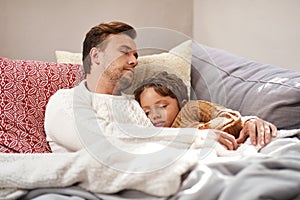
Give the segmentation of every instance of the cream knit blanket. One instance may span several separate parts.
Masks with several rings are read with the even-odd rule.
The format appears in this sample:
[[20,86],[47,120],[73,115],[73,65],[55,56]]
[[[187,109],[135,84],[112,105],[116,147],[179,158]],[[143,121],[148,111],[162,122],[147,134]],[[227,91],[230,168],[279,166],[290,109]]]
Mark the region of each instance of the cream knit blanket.
[[[76,184],[86,190],[96,193],[114,193],[126,189],[135,189],[149,194],[161,196],[168,196],[176,193],[180,189],[182,175],[193,168],[196,164],[198,160],[198,151],[190,148],[195,138],[195,130],[187,129],[183,130],[175,129],[164,131],[150,137],[142,137],[150,134],[147,131],[153,132],[152,128],[142,128],[134,127],[127,130],[136,130],[140,137],[133,137],[124,135],[120,136],[114,136],[108,140],[118,145],[119,149],[107,149],[103,153],[102,142],[95,143],[85,149],[72,153],[27,154],[0,154],[0,161],[1,165],[0,176],[0,199],[15,199],[26,192],[27,189],[71,186]],[[144,134],[140,134],[142,129]],[[122,127],[123,130],[128,127]]]
[[[208,130],[201,131],[201,135],[206,132],[206,140],[195,135],[194,129],[175,129],[164,131],[150,137],[144,137],[157,128],[144,128],[144,134],[140,133],[141,129],[137,127],[122,127],[123,130],[129,131],[135,129],[141,137],[136,137],[116,136],[109,139],[123,146],[118,149],[99,152],[102,144],[98,142],[87,148],[73,153],[26,154],[12,154],[0,153],[0,160],[1,165],[0,176],[0,199],[15,199],[27,193],[29,189],[56,187],[61,188],[76,185],[88,191],[95,193],[115,193],[124,189],[132,189],[158,196],[167,196],[175,194],[179,191],[182,183],[182,176],[187,172],[191,170],[200,162],[204,163],[218,161],[223,158],[217,156],[228,156],[234,159],[239,159],[243,157],[257,154],[254,147],[246,143],[236,151],[228,151],[213,141],[212,133]],[[282,130],[277,133],[279,138],[300,134],[300,130],[294,130],[284,131]]]

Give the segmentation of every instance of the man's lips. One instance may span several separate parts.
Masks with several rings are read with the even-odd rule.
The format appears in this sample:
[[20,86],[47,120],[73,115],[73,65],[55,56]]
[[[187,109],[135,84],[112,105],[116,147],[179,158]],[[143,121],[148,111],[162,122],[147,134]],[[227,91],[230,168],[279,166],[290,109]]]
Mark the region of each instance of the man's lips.
[[123,70],[129,71],[133,73],[134,73],[134,69],[132,68],[126,68]]

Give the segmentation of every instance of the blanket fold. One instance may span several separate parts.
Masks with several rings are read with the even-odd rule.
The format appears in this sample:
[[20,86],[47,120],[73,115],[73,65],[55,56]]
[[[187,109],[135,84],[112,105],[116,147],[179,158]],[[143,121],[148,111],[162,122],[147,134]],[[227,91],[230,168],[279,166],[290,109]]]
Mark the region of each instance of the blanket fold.
[[[119,135],[107,139],[107,141],[101,141],[95,142],[81,150],[73,153],[24,154],[0,154],[0,161],[1,165],[0,176],[0,199],[10,199],[14,194],[15,197],[24,193],[19,191],[29,190],[37,188],[66,187],[76,185],[88,191],[95,193],[115,193],[127,189],[131,189],[141,191],[147,194],[159,196],[169,196],[176,193],[180,189],[182,175],[191,170],[197,164],[199,151],[189,148],[193,142],[194,134],[185,134],[184,131],[188,132],[190,130],[182,130],[178,132],[174,129],[173,134],[165,135],[164,132],[150,137],[142,137],[138,138]],[[109,150],[103,152],[103,144],[107,144],[112,144]]]
[[[279,131],[279,137],[263,148],[259,152],[245,153],[246,148],[233,152],[227,157],[220,157],[221,153],[225,156],[227,151],[220,150],[218,145],[206,143],[199,149],[187,148],[187,144],[193,140],[193,134],[187,134],[182,138],[184,142],[180,143],[180,136],[174,137],[159,135],[159,139],[143,137],[132,141],[127,137],[117,137],[115,143],[123,146],[118,150],[103,152],[98,152],[100,143],[96,143],[78,152],[70,153],[26,154],[10,154],[0,153],[1,168],[0,173],[0,199],[16,199],[37,188],[67,188],[75,185],[94,194],[104,194],[119,199],[125,199],[114,195],[121,191],[140,191],[146,198],[155,196],[168,199],[172,196],[176,199],[196,199],[207,197],[207,191],[215,191],[209,195],[214,199],[221,197],[225,199],[235,194],[236,199],[243,197],[247,199],[259,198],[266,194],[271,198],[276,194],[280,197],[290,197],[297,196],[300,183],[300,156],[300,143],[298,138],[293,136],[299,136],[300,130]],[[206,150],[208,159],[201,157],[201,152]],[[273,176],[280,181],[274,185],[272,181]],[[278,188],[288,188],[289,194]],[[254,192],[243,194],[244,189]],[[260,187],[252,187],[260,183],[265,183]],[[186,180],[181,178],[188,173]],[[146,150],[140,153],[142,147]],[[242,184],[243,188],[237,190]],[[255,193],[255,197],[250,196]],[[278,192],[273,193],[276,189]]]

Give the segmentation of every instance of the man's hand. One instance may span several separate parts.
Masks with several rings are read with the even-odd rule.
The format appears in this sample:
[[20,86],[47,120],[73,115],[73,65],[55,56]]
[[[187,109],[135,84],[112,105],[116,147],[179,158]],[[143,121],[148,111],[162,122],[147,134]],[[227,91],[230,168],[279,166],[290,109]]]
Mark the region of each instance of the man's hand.
[[268,122],[259,118],[254,118],[246,121],[243,128],[240,133],[239,137],[236,141],[238,142],[236,143],[243,143],[249,136],[250,138],[251,144],[255,146],[259,144],[262,147],[270,143],[271,139],[271,138],[275,138],[277,134],[277,127],[271,123]]

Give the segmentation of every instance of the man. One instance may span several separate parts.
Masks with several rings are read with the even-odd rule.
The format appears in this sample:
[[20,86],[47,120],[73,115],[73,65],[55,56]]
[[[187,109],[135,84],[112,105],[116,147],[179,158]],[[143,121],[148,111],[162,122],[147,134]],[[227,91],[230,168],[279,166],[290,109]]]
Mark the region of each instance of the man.
[[[100,24],[92,28],[86,35],[83,45],[83,62],[86,78],[79,86],[71,89],[63,89],[56,92],[50,99],[47,105],[45,116],[45,130],[49,144],[53,152],[70,152],[77,151],[96,142],[102,142],[102,146],[111,151],[111,141],[107,143],[103,143],[113,137],[118,138],[124,138],[124,129],[127,125],[138,126],[130,129],[130,134],[137,132],[135,136],[129,139],[133,139],[140,134],[147,132],[138,128],[143,127],[153,127],[152,123],[146,116],[136,101],[132,98],[122,94],[122,91],[130,86],[133,79],[134,67],[138,64],[137,60],[138,56],[134,40],[136,33],[132,26],[121,22],[109,22]],[[214,130],[215,134],[228,142],[227,149],[234,149],[233,146],[237,146],[235,139],[230,135],[220,131]],[[168,130],[172,136],[179,131]],[[189,142],[193,143],[193,138],[191,137]],[[196,129],[192,132],[195,134]]]
[[[100,24],[92,28],[86,35],[83,45],[83,62],[86,78],[80,85],[74,88],[60,90],[51,97],[47,105],[45,117],[45,130],[47,135],[47,139],[53,152],[77,151],[87,144],[81,139],[86,139],[88,130],[97,133],[111,133],[112,123],[120,123],[139,124],[145,126],[152,126],[151,123],[143,113],[136,101],[126,96],[121,96],[121,91],[130,86],[133,78],[134,68],[137,64],[137,53],[135,44],[133,40],[136,36],[136,32],[131,26],[121,22],[109,22]],[[95,122],[92,127],[87,124]],[[79,109],[84,107],[84,111]],[[133,108],[129,111],[125,109]],[[89,120],[85,122],[82,120]]]

